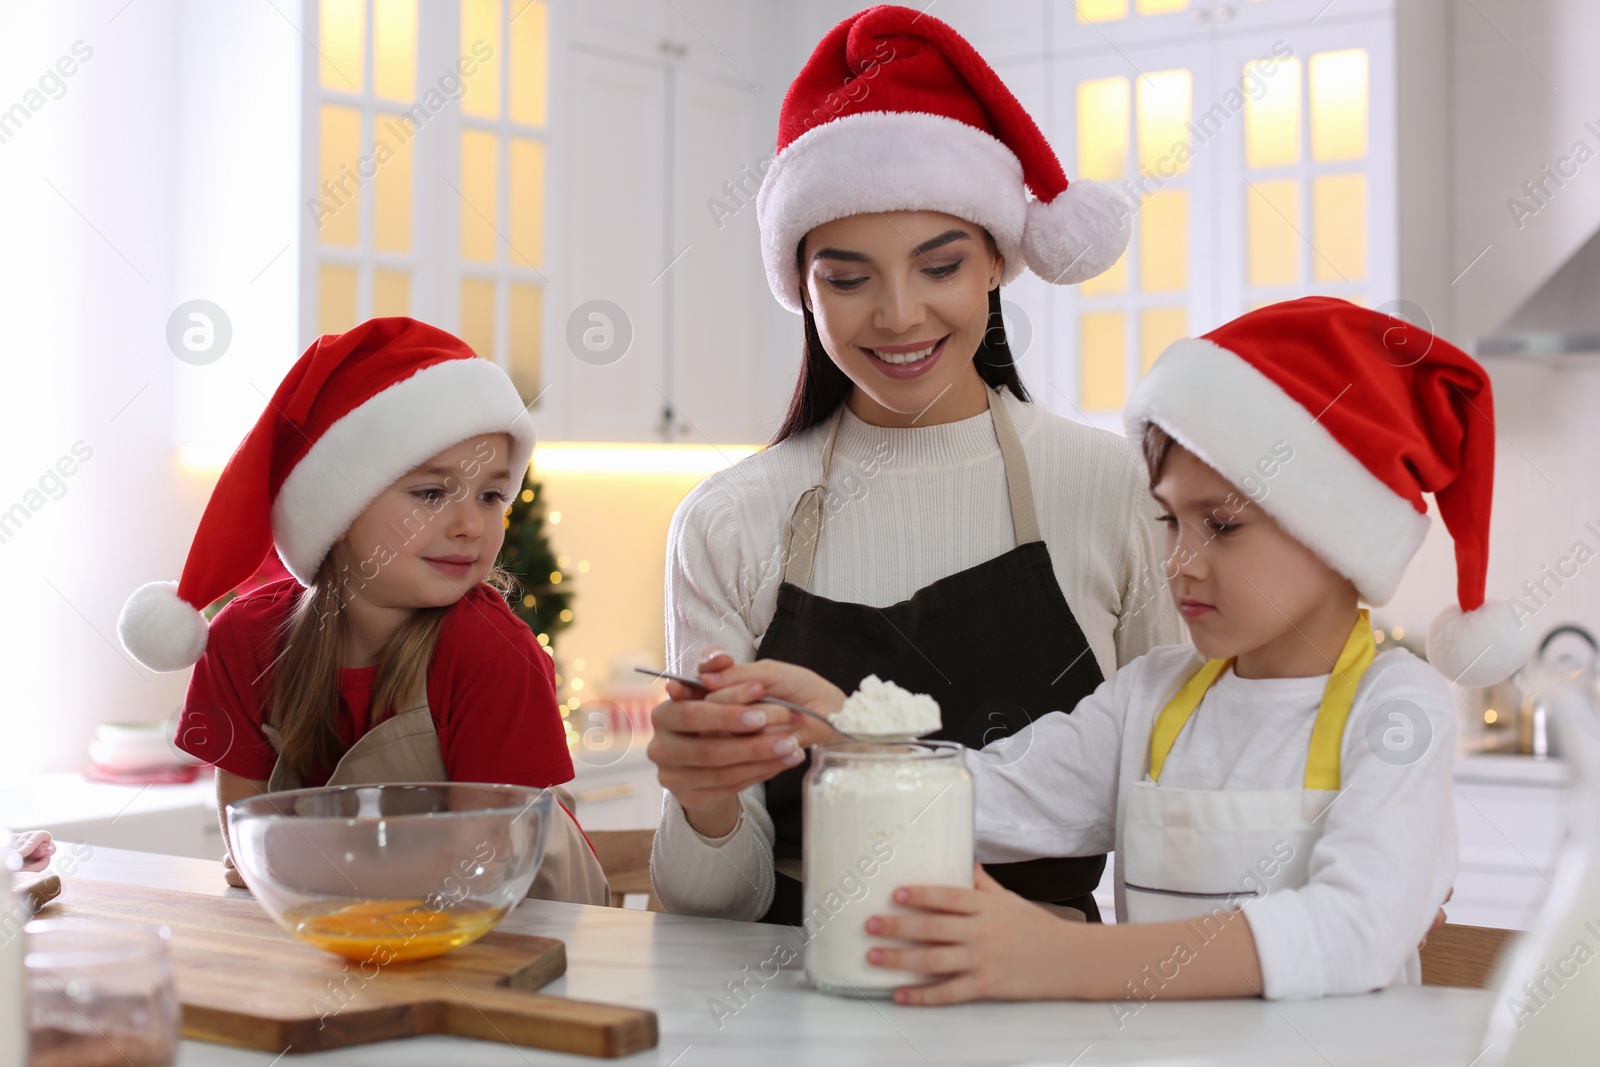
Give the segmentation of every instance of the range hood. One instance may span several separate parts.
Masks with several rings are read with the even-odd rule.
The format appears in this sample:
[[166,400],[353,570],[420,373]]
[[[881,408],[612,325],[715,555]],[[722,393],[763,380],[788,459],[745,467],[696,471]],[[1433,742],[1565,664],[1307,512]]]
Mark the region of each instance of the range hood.
[[1600,354],[1600,231],[1596,231],[1508,320],[1499,332],[1477,340],[1477,356],[1510,356],[1576,354]]

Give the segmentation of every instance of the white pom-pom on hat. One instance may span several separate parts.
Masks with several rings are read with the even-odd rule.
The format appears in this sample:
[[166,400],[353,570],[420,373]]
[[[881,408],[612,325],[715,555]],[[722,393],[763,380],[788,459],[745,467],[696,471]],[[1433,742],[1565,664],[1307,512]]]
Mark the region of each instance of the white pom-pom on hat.
[[117,628],[122,644],[135,659],[151,670],[162,672],[176,671],[191,666],[199,660],[205,649],[208,635],[208,623],[201,612],[177,595],[178,583],[174,581],[157,581],[140,586],[127,600],[118,619]]
[[1457,684],[1470,687],[1490,685],[1508,677],[1528,660],[1533,650],[1534,634],[1515,614],[1509,601],[1491,598],[1477,608],[1464,613],[1457,605],[1449,605],[1430,623],[1426,645],[1428,659],[1447,679]]
[[1126,249],[1131,235],[1131,209],[1122,194],[1111,186],[1088,180],[1072,180],[1065,190],[1050,201],[1029,201],[1021,247],[1026,263],[1033,272],[1052,284],[1076,284],[1100,275],[1114,265]]

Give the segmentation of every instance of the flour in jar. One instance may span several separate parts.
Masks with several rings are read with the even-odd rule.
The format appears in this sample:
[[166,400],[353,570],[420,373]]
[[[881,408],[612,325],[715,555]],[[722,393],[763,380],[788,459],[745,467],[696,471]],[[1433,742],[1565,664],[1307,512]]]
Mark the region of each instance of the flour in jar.
[[820,746],[806,780],[804,796],[804,926],[808,935],[806,971],[813,984],[824,991],[846,995],[885,996],[896,986],[921,982],[920,976],[870,965],[865,957],[872,946],[888,943],[865,933],[868,916],[908,912],[892,900],[895,888],[907,885],[971,886],[974,854],[974,800],[972,779],[964,764],[962,747],[948,742],[917,742],[902,744],[841,744]]
[[840,711],[831,717],[830,722],[841,731],[860,737],[887,737],[910,738],[936,733],[941,727],[941,712],[938,703],[930,696],[910,692],[891,681],[880,680],[876,675],[869,675],[861,682],[857,691],[848,697]]

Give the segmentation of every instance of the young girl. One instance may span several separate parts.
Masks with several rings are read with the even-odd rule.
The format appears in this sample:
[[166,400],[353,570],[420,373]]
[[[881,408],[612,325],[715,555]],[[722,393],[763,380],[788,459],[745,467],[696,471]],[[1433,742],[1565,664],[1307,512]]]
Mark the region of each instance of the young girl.
[[[1451,777],[1455,728],[1448,680],[1478,686],[1505,676],[1526,658],[1529,639],[1505,603],[1483,601],[1493,463],[1492,400],[1487,376],[1466,354],[1414,327],[1336,299],[1309,298],[1256,310],[1206,336],[1172,345],[1137,388],[1124,414],[1130,437],[1142,442],[1168,549],[1166,579],[1195,645],[1157,648],[1116,673],[1069,715],[1054,712],[968,760],[976,782],[978,859],[989,862],[1116,849],[1119,926],[1066,923],[1002,889],[979,868],[974,889],[905,886],[895,891],[900,913],[861,918],[886,943],[869,951],[869,962],[934,981],[897,990],[901,1004],[941,1004],[978,998],[1127,1000],[1258,995],[1286,999],[1358,992],[1419,978],[1416,946],[1448,893],[1457,861]],[[1456,546],[1459,609],[1448,609],[1429,630],[1430,667],[1400,648],[1379,652],[1363,602],[1386,603],[1428,527],[1422,493],[1431,492]],[[844,694],[798,668],[760,662],[706,674],[714,699],[745,702],[772,692],[833,713]]]
[[[504,601],[510,578],[496,567],[506,512],[532,456],[533,424],[506,375],[449,334],[408,318],[385,318],[319,340],[297,361],[219,478],[196,534],[180,581],[150,583],[132,594],[118,624],[127,651],[153,671],[195,666],[179,723],[178,747],[217,767],[218,809],[243,796],[307,786],[450,780],[554,787],[574,777],[548,656]],[[610,903],[605,878],[573,818],[554,819],[549,848],[529,895],[594,904]],[[258,587],[231,600],[208,626],[200,610],[251,578],[273,546],[293,577]]]

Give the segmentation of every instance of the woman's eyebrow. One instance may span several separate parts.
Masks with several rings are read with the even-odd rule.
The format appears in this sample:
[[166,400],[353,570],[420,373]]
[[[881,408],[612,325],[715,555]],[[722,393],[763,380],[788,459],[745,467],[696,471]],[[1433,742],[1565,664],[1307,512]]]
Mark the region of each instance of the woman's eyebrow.
[[911,251],[910,258],[915,258],[940,247],[958,240],[969,240],[970,236],[966,231],[951,229],[919,245]]
[[[964,231],[952,229],[926,241],[912,249],[907,258],[916,258],[945,245],[960,240],[970,240],[971,235]],[[814,261],[825,259],[867,263],[872,261],[870,257],[860,252],[825,247],[817,251],[813,257]]]

